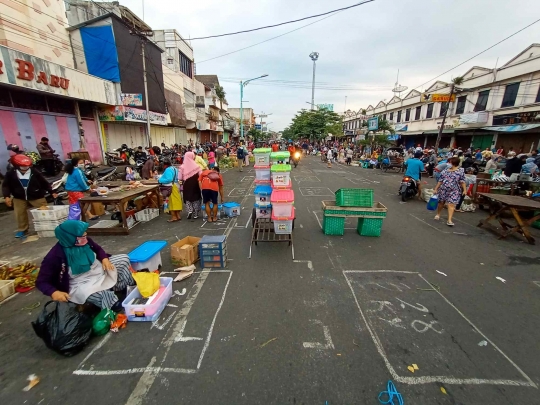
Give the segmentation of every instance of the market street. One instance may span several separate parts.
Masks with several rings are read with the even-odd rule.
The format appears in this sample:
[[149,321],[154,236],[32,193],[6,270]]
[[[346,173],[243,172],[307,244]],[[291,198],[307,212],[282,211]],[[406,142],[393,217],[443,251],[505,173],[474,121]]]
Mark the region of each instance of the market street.
[[[327,168],[318,157],[307,157],[292,173],[295,196],[294,262],[291,247],[281,243],[258,243],[249,259],[254,172],[250,166],[241,173],[232,169],[224,173],[227,200],[242,202],[242,216],[211,223],[183,218],[179,224],[168,224],[166,214],[134,228],[130,236],[94,237],[110,254],[127,253],[146,240],[165,240],[170,244],[188,235],[226,234],[230,260],[225,270],[202,270],[199,265],[193,277],[173,285],[173,297],[157,322],[128,323],[125,330],[93,339],[82,353],[67,359],[47,349],[30,326],[48,299],[38,291],[20,294],[0,305],[0,403],[9,404],[230,404],[372,404],[392,379],[407,404],[513,404],[538,403],[540,310],[540,258],[537,248],[514,236],[501,241],[490,231],[475,227],[488,212],[456,213],[454,229],[446,226],[443,220],[436,222],[423,201],[400,202],[397,191],[402,175],[341,165]],[[347,223],[344,237],[323,235],[321,201],[334,199],[334,191],[343,187],[374,188],[375,200],[389,208],[380,238],[358,236],[355,222]],[[1,243],[4,260],[40,259],[57,240],[49,237],[25,244],[12,240],[12,212],[2,215]],[[173,276],[168,246],[162,252],[164,276]],[[22,392],[29,374],[37,374],[42,381],[29,392]],[[40,308],[23,309],[40,301]]]

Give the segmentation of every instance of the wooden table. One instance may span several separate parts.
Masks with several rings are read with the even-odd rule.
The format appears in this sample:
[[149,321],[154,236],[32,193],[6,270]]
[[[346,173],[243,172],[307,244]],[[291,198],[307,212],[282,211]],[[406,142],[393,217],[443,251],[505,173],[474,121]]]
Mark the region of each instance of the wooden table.
[[[114,204],[118,205],[122,219],[122,227],[104,228],[88,228],[87,233],[90,235],[125,235],[129,234],[129,231],[125,209],[127,202],[139,196],[153,193],[156,197],[157,201],[159,201],[159,185],[148,185],[131,190],[110,193],[105,197],[100,196],[94,197],[85,197],[79,200],[81,208],[81,220],[86,222],[86,213],[89,207],[93,203],[97,203]],[[112,184],[118,182],[110,182],[108,184]],[[125,182],[119,182],[121,183],[126,184]]]
[[[534,222],[540,219],[540,214],[533,216],[533,218],[526,220],[520,217],[519,211],[540,211],[540,202],[517,196],[503,195],[484,193],[477,193],[487,199],[492,207],[497,206],[494,210],[489,210],[493,213],[487,219],[479,221],[478,228],[487,225],[499,235],[499,239],[505,238],[511,234],[518,232],[524,236],[530,244],[535,244],[535,239],[529,232],[528,227]],[[503,221],[501,214],[506,211],[510,211],[518,225],[513,226]],[[497,219],[502,227],[502,231],[497,229],[489,222],[494,219]]]

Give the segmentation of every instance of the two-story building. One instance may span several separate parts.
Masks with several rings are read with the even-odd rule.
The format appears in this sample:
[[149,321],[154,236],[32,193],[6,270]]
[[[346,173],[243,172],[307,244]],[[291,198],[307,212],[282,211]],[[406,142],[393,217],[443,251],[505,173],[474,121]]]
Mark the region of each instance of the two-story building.
[[[365,110],[366,116],[378,116],[389,121],[400,138],[397,142],[408,147],[419,144],[425,147],[434,146],[445,110],[448,107],[447,117],[443,131],[440,147],[486,148],[501,147],[507,152],[511,147],[515,151],[529,152],[534,148],[539,148],[540,136],[540,44],[533,44],[500,67],[493,69],[475,66],[463,74],[463,83],[456,87],[457,92],[455,101],[448,103],[432,103],[426,95],[450,93],[450,83],[436,81],[422,93],[417,89],[412,89],[402,97],[395,95],[387,102],[381,101],[377,104],[368,106]],[[358,114],[350,112],[344,118],[344,131],[355,131],[364,117],[358,118]]]

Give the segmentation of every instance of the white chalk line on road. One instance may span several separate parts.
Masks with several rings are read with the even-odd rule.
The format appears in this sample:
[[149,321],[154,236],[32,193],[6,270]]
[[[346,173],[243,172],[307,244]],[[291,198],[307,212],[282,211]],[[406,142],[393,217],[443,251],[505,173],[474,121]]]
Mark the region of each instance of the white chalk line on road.
[[[490,385],[501,385],[520,386],[537,388],[536,384],[511,360],[496,346],[467,318],[449,301],[438,290],[437,293],[461,315],[467,322],[502,354],[518,371],[527,381],[520,381],[504,379],[497,379],[459,378],[440,376],[408,377],[399,376],[389,361],[378,335],[375,333],[362,310],[350,280],[347,276],[347,273],[355,272],[356,273],[382,272],[403,273],[415,273],[411,272],[384,270],[371,270],[367,271],[357,270],[345,270],[343,274],[350,289],[359,312],[373,341],[387,368],[394,380],[404,383],[413,385],[431,383],[436,382],[449,384]],[[416,273],[420,277],[429,285],[431,285],[420,273]]]
[[445,234],[449,234],[451,232],[447,232],[443,231],[432,225],[423,220],[424,219],[419,218],[412,214],[408,214],[411,216],[421,222],[428,226],[437,231]]

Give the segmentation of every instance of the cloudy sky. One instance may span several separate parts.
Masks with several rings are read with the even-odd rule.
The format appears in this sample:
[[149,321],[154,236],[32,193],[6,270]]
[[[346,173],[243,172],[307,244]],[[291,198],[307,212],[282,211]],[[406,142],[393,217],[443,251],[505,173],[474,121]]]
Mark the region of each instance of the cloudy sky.
[[[317,65],[315,103],[334,103],[334,111],[341,112],[346,108],[355,110],[390,99],[399,68],[399,84],[414,88],[478,53],[536,20],[538,16],[538,0],[377,0],[340,13],[281,37],[227,56],[220,56],[252,45],[301,27],[323,17],[269,29],[222,38],[192,41],[198,74],[217,74],[227,93],[229,107],[239,107],[239,80],[269,74],[269,78],[251,83],[245,89],[246,107],[254,108],[255,112],[274,113],[268,119],[272,130],[281,130],[287,126],[296,112],[302,108],[310,108],[312,65],[309,55],[313,50],[321,53]],[[201,0],[197,1],[145,0],[145,21],[154,29],[175,29],[185,38],[228,33],[300,18],[355,4],[361,0]],[[476,65],[492,68],[503,64],[534,42],[540,42],[540,22],[438,79],[449,80]],[[142,18],[142,0],[120,0],[120,2]]]

